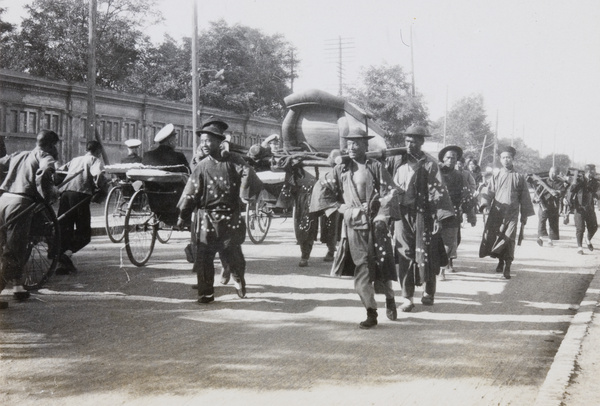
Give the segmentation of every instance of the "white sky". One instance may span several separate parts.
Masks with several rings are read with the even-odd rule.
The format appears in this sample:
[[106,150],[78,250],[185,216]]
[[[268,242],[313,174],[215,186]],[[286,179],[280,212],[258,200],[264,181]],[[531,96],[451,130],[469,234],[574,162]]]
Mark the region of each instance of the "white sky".
[[[353,48],[347,50],[345,84],[355,80],[360,66],[400,63],[409,73],[411,69],[411,49],[402,43],[401,32],[405,43],[410,44],[410,32],[412,26],[416,88],[424,95],[433,121],[445,114],[447,93],[449,108],[457,99],[479,92],[484,96],[489,121],[494,129],[498,113],[500,138],[520,137],[531,147],[546,155],[553,152],[566,153],[580,163],[589,162],[600,164],[600,131],[597,124],[600,111],[600,1],[594,0],[504,0],[500,1],[484,0],[369,0],[198,0],[199,29],[207,28],[208,22],[223,18],[230,24],[239,23],[260,29],[267,34],[281,33],[296,46],[301,62],[294,90],[317,88],[337,94],[337,71],[335,51],[326,51],[328,41],[341,37],[353,43]],[[158,0],[166,23],[147,29],[153,39],[160,41],[165,32],[177,39],[191,35],[192,19],[192,0]],[[0,0],[0,6],[8,8],[7,20],[17,24],[22,16],[21,5],[30,1]]]

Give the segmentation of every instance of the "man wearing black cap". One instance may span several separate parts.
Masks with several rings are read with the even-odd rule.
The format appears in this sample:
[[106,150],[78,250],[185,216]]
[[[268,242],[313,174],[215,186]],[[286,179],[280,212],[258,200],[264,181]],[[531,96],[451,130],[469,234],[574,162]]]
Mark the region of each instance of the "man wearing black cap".
[[189,164],[187,159],[184,154],[174,150],[177,146],[177,141],[176,132],[173,124],[168,124],[155,135],[154,142],[160,144],[154,149],[146,152],[141,162],[145,165],[158,166],[175,166],[180,165],[180,168],[175,168],[171,171],[178,172],[189,173]]
[[[460,230],[463,214],[467,210],[471,210],[474,205],[474,201],[472,187],[466,179],[465,174],[472,178],[468,172],[464,171],[460,171],[456,169],[456,164],[464,154],[462,150],[459,146],[453,145],[444,147],[439,153],[438,157],[441,164],[440,171],[444,182],[448,190],[455,212],[455,216],[445,219],[442,223],[441,233],[448,258],[448,264],[440,270],[440,278],[445,281],[446,271],[455,272],[453,265],[453,259],[457,258],[457,248],[460,243],[461,237]],[[472,227],[476,225],[476,218],[468,217]]]
[[489,213],[479,251],[480,258],[487,256],[498,258],[497,273],[503,272],[503,278],[510,279],[511,265],[514,259],[515,245],[519,215],[522,226],[526,225],[527,217],[535,214],[531,200],[525,176],[515,171],[513,165],[513,160],[516,154],[514,147],[509,146],[502,149],[500,153],[500,159],[502,166],[499,172],[490,179],[487,195],[482,197],[481,211],[489,205]]
[[585,241],[588,249],[592,252],[594,248],[591,241],[598,228],[594,199],[600,199],[600,182],[595,178],[596,174],[596,169],[594,164],[587,164],[584,169],[584,174],[582,177],[575,173],[574,181],[569,190],[570,202],[574,212],[574,219],[576,230],[576,238],[578,246],[577,250],[578,254],[583,255],[583,250],[582,246],[584,238],[584,234],[587,227],[587,234]]
[[[0,158],[0,170],[7,170],[7,174],[0,187],[0,251],[0,293],[6,286],[8,281],[14,280],[14,297],[20,300],[28,299],[29,295],[23,288],[22,274],[27,258],[28,235],[33,215],[33,210],[12,223],[9,222],[18,216],[26,209],[41,198],[50,204],[58,195],[54,183],[55,162],[58,157],[57,145],[59,138],[55,132],[48,130],[41,130],[37,136],[37,147],[30,151],[19,152]],[[0,309],[9,307],[7,302],[0,302]]]
[[253,171],[239,155],[233,154],[222,155],[220,147],[225,138],[224,131],[228,128],[227,124],[219,120],[211,120],[203,125],[197,133],[200,137],[199,144],[205,157],[197,163],[186,185],[178,205],[179,212],[178,226],[189,223],[193,211],[196,210],[196,250],[193,268],[197,275],[199,303],[206,304],[214,302],[214,260],[216,253],[227,260],[237,293],[240,298],[246,298],[245,261],[241,247],[246,235],[245,223],[241,213],[241,198],[249,199],[257,194],[261,188],[261,182]]
[[421,301],[423,305],[433,305],[436,291],[436,279],[441,267],[448,263],[440,231],[440,225],[450,220],[455,214],[447,189],[443,182],[436,159],[422,151],[422,146],[429,133],[426,127],[418,125],[412,125],[404,132],[407,154],[388,158],[388,169],[393,175],[393,180],[402,193],[400,201],[401,219],[395,222],[394,232],[396,256],[398,263],[398,271],[404,302],[399,308],[404,312],[410,312],[414,307],[413,298],[416,286],[425,285]]
[[354,286],[367,312],[367,319],[358,325],[363,329],[368,329],[377,325],[377,303],[374,296],[374,281],[382,286],[386,297],[386,315],[391,320],[396,320],[397,316],[392,280],[397,280],[394,267],[393,252],[388,233],[387,220],[398,217],[397,191],[390,176],[380,162],[367,158],[368,139],[374,138],[361,129],[352,129],[349,134],[343,137],[347,142],[348,158],[338,165],[315,185],[311,199],[310,211],[331,213],[336,210],[344,216],[341,239],[330,274],[338,276],[347,275],[354,275]]

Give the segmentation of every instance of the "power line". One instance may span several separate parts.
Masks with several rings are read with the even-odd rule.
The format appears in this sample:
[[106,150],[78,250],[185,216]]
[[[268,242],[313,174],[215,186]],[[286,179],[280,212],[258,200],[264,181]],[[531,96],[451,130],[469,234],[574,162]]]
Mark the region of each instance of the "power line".
[[[349,50],[354,49],[354,38],[343,38],[340,36],[336,39],[331,39],[325,40],[325,50],[328,57],[325,59],[333,61],[337,61],[338,89],[338,95],[342,97],[343,91],[343,87],[345,64],[348,60],[348,56]],[[331,58],[334,54],[336,58]]]

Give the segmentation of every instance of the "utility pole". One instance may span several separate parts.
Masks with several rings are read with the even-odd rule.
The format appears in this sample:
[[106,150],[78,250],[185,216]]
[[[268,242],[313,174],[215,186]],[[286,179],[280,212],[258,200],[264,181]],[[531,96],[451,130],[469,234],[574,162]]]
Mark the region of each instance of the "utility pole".
[[448,105],[448,86],[447,84],[446,91],[446,98],[445,113],[444,120],[443,139],[443,146],[445,147],[447,143],[447,125]]
[[95,99],[96,91],[96,36],[97,14],[97,0],[89,0],[89,14],[88,37],[88,76],[87,85],[88,89],[87,102],[87,122],[86,137],[88,141],[95,140],[96,124]]
[[294,80],[294,51],[293,49],[289,52],[291,52],[291,81],[290,85],[291,91],[293,94]]
[[196,132],[198,128],[199,113],[198,108],[198,62],[197,47],[198,43],[197,16],[197,4],[196,0],[191,0],[193,5],[192,20],[193,18],[192,25],[192,44],[191,48],[192,52],[191,58],[192,66],[192,99],[193,121],[193,155],[196,154],[197,146],[197,141]]
[[497,153],[497,149],[498,145],[497,146],[498,140],[498,129],[499,113],[497,109],[496,122],[495,132],[494,139],[493,160],[493,168],[496,168]]
[[410,42],[411,58],[412,86],[412,95],[414,98],[415,94],[415,71],[414,66],[413,37],[412,26],[411,24],[410,35]]
[[354,43],[352,39],[348,38],[343,38],[340,36],[333,40],[326,40],[326,51],[330,52],[330,54],[335,51],[336,58],[329,57],[328,60],[330,61],[334,59],[337,65],[338,81],[338,95],[343,96],[344,63],[344,59],[348,60],[347,50],[354,48]]

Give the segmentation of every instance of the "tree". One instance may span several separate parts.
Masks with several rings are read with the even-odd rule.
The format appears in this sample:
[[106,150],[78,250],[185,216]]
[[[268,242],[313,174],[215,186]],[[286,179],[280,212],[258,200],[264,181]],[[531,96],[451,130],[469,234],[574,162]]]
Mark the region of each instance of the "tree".
[[[238,24],[230,26],[223,20],[210,23],[210,28],[199,35],[199,51],[201,86],[199,90],[201,102],[205,104],[248,114],[283,117],[284,107],[283,99],[292,92],[286,82],[292,78],[290,57],[293,46],[280,35],[266,35],[259,30]],[[221,81],[209,81],[209,76],[219,69],[225,69],[225,78]]]
[[[287,84],[292,77],[291,68],[291,52],[294,48],[280,35],[265,35],[261,31],[238,24],[230,26],[223,20],[211,23],[209,28],[200,34],[198,43],[199,77],[199,99],[202,106],[211,106],[231,110],[241,113],[282,118],[284,111],[283,98],[292,92]],[[174,100],[190,102],[192,98],[191,91],[191,38],[184,38],[180,44],[168,35],[160,45],[146,49],[142,52],[128,83],[131,89]],[[222,69],[225,73],[217,79],[214,74]]]
[[[480,164],[483,167],[490,164],[492,160],[494,135],[487,120],[483,97],[482,95],[476,94],[461,99],[456,102],[448,113],[446,120],[446,145],[459,145],[463,150],[465,157],[469,156],[479,160],[484,141],[486,139],[486,146],[483,158]],[[443,134],[444,118],[443,116],[434,125],[435,132]]]
[[142,47],[132,72],[126,79],[126,89],[135,93],[143,93],[176,101],[189,102],[191,98],[191,38],[184,38],[180,44],[167,34],[162,43],[157,46]]
[[[88,17],[88,6],[85,1],[75,0],[34,0],[32,4],[25,6],[29,16],[23,20],[20,32],[14,33],[0,51],[8,57],[1,60],[2,67],[28,72],[36,76],[73,82],[83,82],[87,80]],[[123,91],[123,84],[140,52],[139,46],[148,40],[142,30],[144,24],[150,19],[154,21],[160,19],[160,15],[153,11],[155,0],[98,0],[97,46],[97,84],[104,87]],[[8,52],[9,47],[21,50],[18,52]]]
[[428,118],[428,111],[423,101],[423,97],[419,94],[412,96],[411,91],[411,85],[403,68],[399,65],[390,66],[386,64],[381,66],[371,66],[361,69],[358,86],[346,88],[350,100],[369,111],[373,115],[374,121],[387,132],[387,140],[392,145],[401,143],[404,138],[399,135],[412,124],[427,124]]
[[553,159],[553,155],[551,154],[541,159],[540,164],[540,171],[545,172],[549,170],[553,165],[553,161],[554,159],[554,165],[557,169],[559,173],[566,173],[568,169],[571,165],[571,160],[567,154],[555,154]]
[[13,24],[7,22],[2,19],[2,15],[6,12],[5,8],[0,7],[0,44],[4,44],[7,40],[9,35],[14,31],[15,27]]

